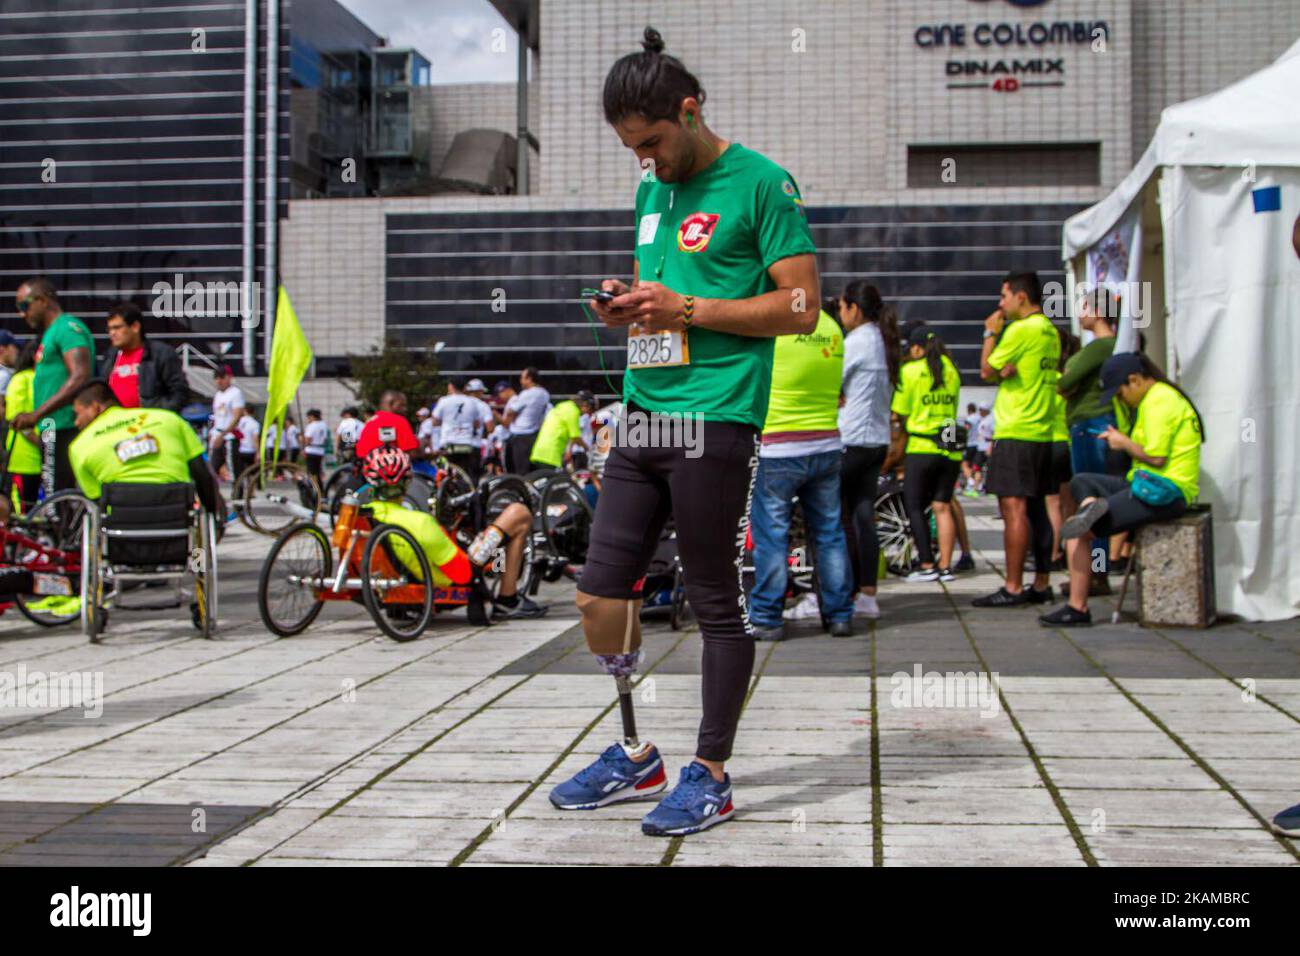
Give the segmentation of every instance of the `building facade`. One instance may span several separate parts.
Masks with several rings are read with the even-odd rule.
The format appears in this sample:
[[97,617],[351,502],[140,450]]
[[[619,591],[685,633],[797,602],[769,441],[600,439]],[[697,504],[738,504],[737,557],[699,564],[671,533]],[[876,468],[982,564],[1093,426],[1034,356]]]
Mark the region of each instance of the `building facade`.
[[[1289,0],[903,0],[501,0],[501,12],[540,20],[530,88],[529,125],[542,145],[527,197],[450,196],[292,204],[282,265],[325,367],[344,372],[347,356],[393,338],[412,348],[438,348],[443,367],[454,373],[504,377],[534,363],[564,391],[585,385],[607,394],[618,386],[624,356],[617,335],[590,327],[578,291],[603,277],[629,274],[633,236],[631,208],[640,168],[602,120],[600,97],[605,73],[617,57],[638,49],[643,27],[653,24],[708,92],[703,114],[713,130],[770,156],[791,172],[804,192],[828,295],[859,275],[875,282],[906,319],[925,319],[941,327],[969,384],[975,381],[982,320],[994,306],[1001,276],[1012,268],[1035,268],[1048,280],[1061,280],[1060,226],[1069,215],[1109,193],[1144,149],[1164,106],[1216,90],[1271,62],[1300,35],[1300,4]],[[494,93],[449,84],[430,87],[431,112],[447,118],[475,99],[491,104],[495,122],[510,130],[512,83]]]

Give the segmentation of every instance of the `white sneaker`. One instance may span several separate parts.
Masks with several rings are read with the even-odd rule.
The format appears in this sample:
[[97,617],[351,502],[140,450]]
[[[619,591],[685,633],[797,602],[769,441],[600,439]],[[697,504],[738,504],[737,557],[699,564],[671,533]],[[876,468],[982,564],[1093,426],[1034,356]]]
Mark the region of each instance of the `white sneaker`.
[[854,615],[877,620],[880,616],[880,609],[875,596],[867,595],[859,591],[855,597],[854,606]]
[[906,583],[919,583],[934,582],[939,579],[939,572],[937,568],[931,568],[927,569],[919,568],[907,575],[905,579]]
[[786,620],[795,621],[821,618],[818,596],[810,591],[793,607],[784,611],[782,616]]

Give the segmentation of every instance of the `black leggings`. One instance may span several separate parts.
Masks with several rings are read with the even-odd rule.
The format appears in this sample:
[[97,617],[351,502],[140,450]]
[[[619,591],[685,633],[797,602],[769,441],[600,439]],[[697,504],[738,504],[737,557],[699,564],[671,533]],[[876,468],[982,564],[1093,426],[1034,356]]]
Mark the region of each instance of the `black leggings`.
[[877,584],[879,557],[879,541],[876,530],[874,508],[880,471],[888,450],[888,445],[875,446],[846,446],[841,465],[842,510],[848,533],[850,558],[853,566],[855,590]]
[[960,463],[939,454],[922,454],[915,453],[905,455],[904,464],[905,469],[903,493],[905,507],[916,545],[918,559],[922,565],[934,564],[934,554],[929,522],[925,514],[926,507],[932,502],[950,502]]
[[696,756],[721,762],[730,758],[743,701],[751,679],[755,650],[741,578],[749,509],[758,459],[758,431],[750,425],[704,421],[697,432],[699,457],[688,457],[685,447],[613,447],[608,457],[579,591],[594,596],[625,600],[639,598],[647,569],[670,511],[674,518],[678,552],[683,565],[686,596],[700,625],[703,642],[702,673],[703,716],[699,728]]
[[1034,561],[1034,570],[1036,574],[1049,574],[1051,569],[1053,544],[1055,535],[1046,506],[1046,498],[1042,496],[1032,496],[1025,499],[1031,534],[1030,546]]

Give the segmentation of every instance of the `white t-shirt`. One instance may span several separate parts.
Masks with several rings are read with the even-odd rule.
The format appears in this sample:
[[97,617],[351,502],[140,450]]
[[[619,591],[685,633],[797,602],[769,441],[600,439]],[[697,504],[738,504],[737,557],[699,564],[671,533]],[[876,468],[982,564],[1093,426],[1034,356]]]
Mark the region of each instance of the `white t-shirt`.
[[507,411],[514,412],[516,416],[510,427],[511,435],[535,434],[539,429],[550,403],[549,391],[538,386],[534,386],[523,391],[512,398],[506,405]]
[[300,428],[295,424],[286,427],[285,439],[286,441],[286,448],[291,451],[297,450],[300,446]]
[[213,411],[213,442],[216,438],[216,435],[227,430],[233,422],[234,411],[245,406],[245,400],[239,387],[232,384],[231,386],[214,394],[212,405]]
[[306,443],[305,454],[324,455],[329,431],[328,427],[322,420],[308,422],[305,427],[304,434]]
[[978,427],[978,447],[980,451],[987,452],[991,451],[994,430],[995,426],[994,415],[990,412],[989,414],[981,416]]
[[460,394],[446,395],[436,403],[431,418],[437,420],[441,428],[441,441],[443,446],[462,445],[478,446],[482,443],[479,434],[494,420],[491,411],[485,402],[471,396]]
[[421,421],[417,431],[417,439],[420,443],[421,447],[427,447],[431,449],[435,449],[439,447],[439,427],[434,425],[431,417],[427,417]]
[[[364,424],[359,418],[344,418],[338,426],[336,433],[339,444],[355,445],[361,434]],[[321,443],[322,449],[324,444],[323,439]]]
[[260,430],[260,425],[251,415],[245,414],[240,419],[236,427],[240,434],[239,449],[242,454],[255,454],[258,447],[258,437]]

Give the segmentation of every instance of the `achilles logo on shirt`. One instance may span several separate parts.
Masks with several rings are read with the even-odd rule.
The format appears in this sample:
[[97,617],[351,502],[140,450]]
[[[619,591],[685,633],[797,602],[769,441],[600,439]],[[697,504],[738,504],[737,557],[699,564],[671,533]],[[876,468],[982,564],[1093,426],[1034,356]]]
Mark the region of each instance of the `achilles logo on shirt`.
[[707,246],[720,218],[719,214],[696,212],[686,217],[680,225],[678,235],[678,244],[679,250],[689,253],[702,252]]

